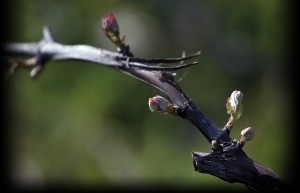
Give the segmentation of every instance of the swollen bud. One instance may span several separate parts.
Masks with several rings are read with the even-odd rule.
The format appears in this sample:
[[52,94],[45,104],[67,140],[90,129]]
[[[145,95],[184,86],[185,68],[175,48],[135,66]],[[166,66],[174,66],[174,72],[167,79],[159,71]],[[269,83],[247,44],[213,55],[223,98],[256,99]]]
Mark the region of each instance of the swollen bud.
[[149,98],[148,103],[149,107],[152,112],[160,112],[168,114],[177,115],[177,107],[173,106],[168,100],[158,95],[151,98]]
[[242,145],[247,141],[249,141],[253,139],[255,134],[254,130],[250,127],[248,127],[241,131],[241,137],[239,141]]
[[107,37],[118,47],[122,47],[123,43],[120,37],[119,26],[116,19],[112,13],[109,14],[102,18],[102,29]]

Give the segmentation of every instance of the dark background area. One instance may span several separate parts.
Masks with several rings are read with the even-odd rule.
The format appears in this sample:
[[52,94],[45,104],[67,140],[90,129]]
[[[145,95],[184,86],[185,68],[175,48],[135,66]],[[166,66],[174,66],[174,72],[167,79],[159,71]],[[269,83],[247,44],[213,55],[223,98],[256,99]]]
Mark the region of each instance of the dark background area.
[[[244,94],[244,113],[233,129],[231,137],[238,140],[241,129],[251,126],[256,132],[256,137],[245,145],[244,149],[248,156],[273,170],[287,181],[291,181],[292,152],[295,148],[294,140],[297,132],[292,123],[295,114],[292,110],[296,104],[292,92],[292,76],[295,51],[294,5],[281,0],[269,1],[162,1],[55,1],[15,1],[0,6],[6,16],[1,18],[4,35],[2,41],[17,42],[36,42],[42,38],[42,26],[47,25],[56,41],[65,44],[85,44],[109,50],[116,50],[100,30],[100,18],[108,13],[113,12],[119,23],[121,34],[127,35],[127,41],[136,57],[177,57],[184,51],[191,53],[200,50],[199,65],[178,72],[179,84],[185,92],[211,120],[221,127],[225,124],[228,118],[225,107],[227,98],[233,90],[241,90]],[[238,184],[230,184],[212,176],[196,173],[193,168],[190,151],[211,151],[210,145],[195,127],[187,121],[174,117],[150,112],[147,106],[148,98],[160,94],[156,89],[111,69],[83,62],[66,61],[56,62],[51,61],[36,81],[30,80],[28,70],[19,70],[11,77],[1,83],[2,93],[4,145],[7,159],[6,168],[8,182],[13,186],[22,187],[56,184],[85,187],[113,187],[140,185],[160,185],[189,187],[207,189],[246,190],[245,186]]]

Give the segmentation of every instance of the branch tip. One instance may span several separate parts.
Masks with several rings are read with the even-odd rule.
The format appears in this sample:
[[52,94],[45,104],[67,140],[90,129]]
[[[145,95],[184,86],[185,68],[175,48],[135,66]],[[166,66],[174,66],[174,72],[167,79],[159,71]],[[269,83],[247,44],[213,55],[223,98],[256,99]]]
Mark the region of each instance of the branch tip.
[[43,29],[43,40],[47,42],[53,42],[54,41],[49,29],[48,26],[44,26]]
[[30,75],[31,79],[36,79],[39,75],[41,72],[43,67],[41,66],[43,65],[37,65],[30,71]]
[[[189,55],[183,57],[183,56],[175,58],[142,58],[132,57],[130,58],[130,62],[135,63],[145,63],[151,65],[158,65],[165,64],[176,63],[188,60],[195,58],[200,55],[201,51],[199,51],[193,54]],[[127,59],[129,57],[125,56],[120,56],[122,57],[117,57],[117,59],[123,61]]]

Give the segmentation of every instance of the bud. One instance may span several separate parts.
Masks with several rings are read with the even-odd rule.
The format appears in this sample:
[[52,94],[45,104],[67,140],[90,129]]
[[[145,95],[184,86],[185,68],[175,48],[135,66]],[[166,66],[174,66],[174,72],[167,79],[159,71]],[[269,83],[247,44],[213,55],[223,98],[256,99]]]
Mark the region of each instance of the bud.
[[41,72],[42,70],[42,65],[36,65],[30,72],[30,76],[32,79],[36,79]]
[[241,131],[241,137],[239,141],[242,145],[243,144],[247,141],[249,141],[253,139],[255,134],[254,129],[253,131],[251,127],[248,127]]
[[214,150],[218,150],[220,147],[220,145],[218,141],[216,140],[212,140],[211,143],[213,151]]
[[120,38],[119,26],[116,19],[112,13],[111,13],[106,16],[102,18],[102,29],[107,37],[118,47],[121,47],[123,44],[122,40]]
[[157,95],[158,96],[152,97],[154,98],[149,98],[148,103],[149,107],[152,112],[157,111],[155,112],[160,112],[168,114],[177,115],[177,108],[171,104],[168,100],[162,97]]
[[227,100],[226,106],[227,110],[227,113],[233,116],[234,121],[238,119],[239,119],[242,114],[242,110],[243,106],[242,105],[243,93],[240,91],[234,90],[231,95]]
[[102,18],[102,28],[104,31],[113,33],[115,35],[119,36],[119,27],[116,19],[112,13],[111,13],[106,16]]

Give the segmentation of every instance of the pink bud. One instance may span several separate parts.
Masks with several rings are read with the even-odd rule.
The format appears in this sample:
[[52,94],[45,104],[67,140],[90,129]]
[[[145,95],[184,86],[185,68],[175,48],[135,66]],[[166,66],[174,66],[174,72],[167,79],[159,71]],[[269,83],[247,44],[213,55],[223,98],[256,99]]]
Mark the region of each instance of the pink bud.
[[112,13],[109,14],[102,18],[102,28],[106,33],[110,33],[109,32],[114,34],[115,35],[119,35],[119,27],[116,19]]

